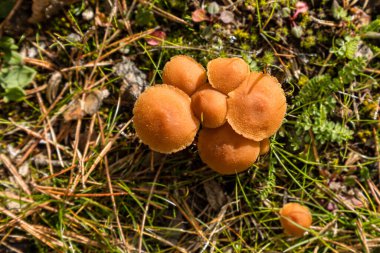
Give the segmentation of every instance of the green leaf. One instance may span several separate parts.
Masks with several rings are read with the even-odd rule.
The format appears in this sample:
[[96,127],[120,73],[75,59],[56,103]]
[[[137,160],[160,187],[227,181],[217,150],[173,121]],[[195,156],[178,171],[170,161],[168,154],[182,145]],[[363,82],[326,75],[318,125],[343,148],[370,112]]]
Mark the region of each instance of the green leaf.
[[4,101],[6,102],[13,101],[17,101],[26,95],[23,89],[19,87],[16,86],[5,90]]
[[14,87],[18,87],[22,88],[28,85],[33,79],[36,73],[37,72],[33,69],[29,67],[21,65],[17,65],[15,66],[9,67],[8,69],[4,69],[0,71],[0,78],[1,86],[5,89],[9,89]]
[[21,64],[22,62],[22,57],[18,52],[14,51],[7,51],[9,52],[5,52],[4,57],[4,61],[11,65]]
[[347,17],[347,11],[342,7],[339,4],[336,0],[334,0],[332,4],[331,10],[334,18],[337,20],[343,19]]
[[0,48],[4,50],[14,50],[18,49],[18,47],[15,43],[14,39],[9,37],[2,37],[4,38],[0,38]]
[[346,43],[346,49],[345,56],[349,59],[353,60],[358,49],[360,42],[360,40],[357,36],[356,38],[348,39]]

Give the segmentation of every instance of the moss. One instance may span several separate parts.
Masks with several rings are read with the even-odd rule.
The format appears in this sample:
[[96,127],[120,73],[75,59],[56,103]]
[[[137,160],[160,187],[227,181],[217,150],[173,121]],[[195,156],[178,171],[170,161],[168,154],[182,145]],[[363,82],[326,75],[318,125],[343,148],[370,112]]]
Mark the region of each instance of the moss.
[[325,36],[324,32],[320,31],[317,31],[316,36],[317,41],[323,43],[323,42],[327,42],[328,40],[327,36]]
[[289,32],[289,29],[286,27],[282,27],[278,29],[276,29],[276,39],[284,38],[288,36]]
[[255,33],[251,33],[250,37],[249,38],[250,42],[254,44],[257,44],[258,40],[258,35]]
[[248,32],[246,32],[240,29],[236,29],[234,32],[234,34],[237,38],[242,39],[248,39],[249,37],[249,36]]
[[217,30],[222,28],[221,24],[217,23],[216,22],[213,26],[213,28]]
[[302,87],[303,86],[309,81],[309,78],[305,75],[301,75],[298,81],[298,85]]
[[308,35],[310,36],[306,36],[304,40],[301,41],[301,46],[306,49],[308,49],[315,46],[316,44],[316,37],[312,35]]
[[360,138],[363,143],[365,143],[366,142],[368,138],[372,138],[372,133],[371,131],[367,129],[362,129],[364,130],[361,130],[357,132],[357,136]]
[[241,49],[245,51],[249,51],[251,49],[250,45],[249,45],[245,43],[244,43],[240,46],[241,48]]
[[306,13],[302,15],[302,20],[298,23],[299,25],[300,26],[304,28],[305,28],[310,24],[311,20],[310,16]]
[[272,51],[265,51],[263,56],[261,60],[264,64],[269,65],[273,65],[275,61],[275,59],[274,55]]

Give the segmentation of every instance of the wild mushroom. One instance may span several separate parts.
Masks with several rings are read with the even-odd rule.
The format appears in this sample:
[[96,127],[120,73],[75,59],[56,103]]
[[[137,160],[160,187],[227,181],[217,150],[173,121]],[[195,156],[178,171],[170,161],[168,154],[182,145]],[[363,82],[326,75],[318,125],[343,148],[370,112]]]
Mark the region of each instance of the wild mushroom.
[[247,139],[235,132],[227,122],[224,125],[218,128],[211,129],[209,128],[202,128],[199,134],[198,143],[198,147],[200,158],[212,169],[222,174],[227,175],[241,172],[249,168],[256,160],[259,154],[260,147],[258,142]]
[[135,129],[138,136],[144,144],[148,145],[153,150],[162,153],[172,153],[183,149],[192,143],[199,127],[199,122],[193,114],[190,107],[191,101],[190,97],[178,88],[168,85],[163,84],[154,86],[147,89],[138,97],[133,110],[133,120]]
[[263,155],[269,152],[270,148],[270,142],[269,138],[266,138],[261,141],[260,142],[260,154],[258,155]]
[[244,80],[249,74],[250,70],[248,64],[243,60],[239,58],[217,58],[208,62],[207,67],[207,71],[208,79],[212,87],[225,94],[227,94],[238,87]]
[[165,64],[163,71],[163,83],[174,86],[180,89],[186,93],[190,96],[203,84],[206,82],[207,78],[206,71],[203,66],[190,57],[185,55],[176,55],[170,59],[170,61]]
[[300,237],[305,233],[305,229],[307,229],[311,226],[312,222],[312,216],[309,210],[306,206],[301,205],[297,203],[289,203],[284,205],[280,212],[280,220],[281,224],[284,229],[285,233],[292,236]]
[[222,126],[226,122],[227,106],[226,100],[227,96],[220,92],[214,89],[208,84],[203,87],[194,93],[191,98],[191,107],[195,115],[201,122],[204,127],[212,128],[216,128]]
[[228,122],[236,132],[251,140],[260,141],[274,134],[280,127],[286,112],[286,99],[283,90],[277,80],[277,79],[267,74],[252,72],[244,81],[240,86],[228,94],[227,103],[227,120]]

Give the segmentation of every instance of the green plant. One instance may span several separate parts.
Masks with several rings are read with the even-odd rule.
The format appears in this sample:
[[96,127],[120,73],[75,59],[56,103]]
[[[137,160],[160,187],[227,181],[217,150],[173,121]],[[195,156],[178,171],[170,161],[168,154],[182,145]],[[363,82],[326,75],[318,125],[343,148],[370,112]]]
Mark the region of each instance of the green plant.
[[0,51],[2,51],[2,54],[0,54],[0,64],[1,68],[0,73],[0,85],[4,90],[4,101],[7,102],[12,101],[16,101],[23,97],[25,93],[23,88],[27,86],[33,79],[36,73],[35,70],[23,64],[22,56],[16,51],[18,48],[13,39],[7,37],[3,37],[0,41]]
[[298,136],[307,131],[311,129],[313,131],[316,140],[323,144],[327,142],[335,142],[339,144],[352,138],[353,131],[349,129],[343,124],[338,122],[334,122],[329,119],[329,114],[335,106],[336,102],[334,98],[331,97],[319,105],[313,104],[303,111],[295,125],[296,129],[296,132]]
[[330,51],[335,54],[338,58],[341,58],[354,59],[356,53],[359,45],[360,43],[360,38],[358,37],[353,37],[347,36],[343,39],[337,39],[336,43]]

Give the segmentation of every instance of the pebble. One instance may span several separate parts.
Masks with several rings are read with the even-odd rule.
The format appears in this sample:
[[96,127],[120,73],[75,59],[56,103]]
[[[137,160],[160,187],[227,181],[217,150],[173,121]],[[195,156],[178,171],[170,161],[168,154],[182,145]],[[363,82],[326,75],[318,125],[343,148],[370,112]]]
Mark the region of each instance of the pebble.
[[125,90],[128,96],[131,101],[129,102],[135,102],[138,97],[145,89],[149,85],[146,74],[139,70],[136,65],[132,61],[125,57],[124,56],[122,61],[114,66],[113,69],[116,75],[122,79],[122,89],[126,89]]
[[82,12],[82,16],[83,20],[88,21],[92,20],[94,17],[94,10],[93,12],[92,8],[88,8],[86,9]]

